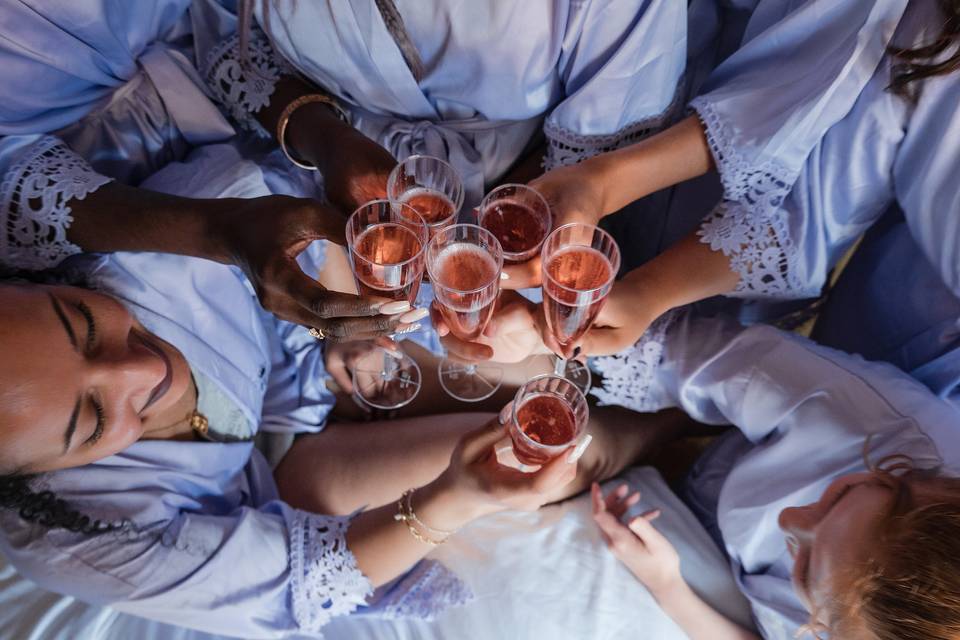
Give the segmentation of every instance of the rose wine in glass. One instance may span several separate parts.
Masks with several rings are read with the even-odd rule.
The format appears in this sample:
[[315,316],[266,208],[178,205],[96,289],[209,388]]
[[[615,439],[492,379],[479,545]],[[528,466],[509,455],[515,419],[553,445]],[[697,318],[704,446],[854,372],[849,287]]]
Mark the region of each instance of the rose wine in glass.
[[428,227],[430,238],[439,230],[454,223],[464,200],[464,189],[458,173],[447,163],[436,157],[421,155],[413,155],[400,162],[391,172],[387,184],[387,197],[411,206],[419,213]]
[[[544,243],[542,251],[542,282],[544,311],[548,327],[552,335],[561,346],[566,347],[578,341],[592,325],[601,309],[611,288],[620,265],[619,249],[611,236],[598,227],[579,223],[572,223],[555,229]],[[578,362],[570,362],[558,357],[555,366],[555,375],[565,375],[579,384],[584,392],[590,388],[590,370]]]
[[[430,241],[426,253],[427,270],[430,276],[437,308],[453,335],[462,340],[471,341],[480,336],[492,315],[498,295],[503,256],[499,242],[490,232],[476,225],[459,224],[440,229]],[[445,358],[440,365],[440,382],[449,395],[460,400],[470,402],[483,400],[493,394],[499,387],[503,372],[499,367],[472,363],[464,365]]]
[[508,429],[514,455],[522,465],[541,465],[555,458],[577,442],[584,433],[588,416],[588,405],[582,392],[573,382],[555,375],[542,375],[532,379],[519,389],[513,402],[512,420]]
[[552,225],[550,209],[544,198],[534,189],[526,185],[506,184],[495,189],[485,196],[479,208],[479,224],[497,237],[503,247],[505,263],[523,263],[534,257],[539,250]]
[[[387,200],[375,200],[360,207],[347,219],[346,236],[352,269],[360,295],[407,301],[412,305],[416,298],[424,271],[428,229],[419,214],[410,206]],[[359,363],[354,372],[355,398],[370,406],[383,409],[395,409],[410,403],[420,390],[420,370],[409,356],[389,352],[385,349],[376,349]],[[379,369],[375,372],[369,372],[370,362],[378,363]]]

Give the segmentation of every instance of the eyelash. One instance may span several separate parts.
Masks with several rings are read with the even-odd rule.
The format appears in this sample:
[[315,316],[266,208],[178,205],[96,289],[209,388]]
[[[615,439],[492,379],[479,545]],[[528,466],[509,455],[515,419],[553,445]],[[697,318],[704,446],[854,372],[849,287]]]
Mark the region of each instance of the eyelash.
[[93,398],[92,403],[96,414],[97,420],[93,434],[87,439],[86,444],[91,445],[95,444],[99,441],[103,434],[105,421],[105,412],[101,403],[97,400]]
[[97,336],[95,323],[92,312],[88,306],[83,302],[78,302],[76,306],[83,316],[84,316],[87,323],[89,332],[86,346],[88,350],[92,350],[92,348],[96,343]]

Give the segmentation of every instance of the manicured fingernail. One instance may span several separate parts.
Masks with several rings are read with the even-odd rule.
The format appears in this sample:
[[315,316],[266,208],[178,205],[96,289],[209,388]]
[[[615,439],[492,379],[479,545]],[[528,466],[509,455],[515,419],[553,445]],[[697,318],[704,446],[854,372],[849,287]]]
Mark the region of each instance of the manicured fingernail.
[[406,324],[412,323],[422,319],[429,315],[429,310],[425,308],[416,308],[407,312],[400,316],[399,321]]
[[411,333],[420,330],[422,324],[418,323],[407,325],[401,325],[397,327],[395,334],[401,335]]
[[579,356],[582,350],[583,349],[579,346],[578,346],[574,349],[573,353],[572,358],[575,359]]
[[510,279],[509,275],[505,272],[501,271],[500,275],[500,279],[503,280],[508,280]]
[[576,447],[572,450],[565,461],[569,464],[574,464],[580,459],[592,441],[592,435],[588,434],[582,437]]
[[393,301],[382,305],[378,310],[381,314],[388,315],[392,315],[409,311],[411,307],[410,303],[406,301]]

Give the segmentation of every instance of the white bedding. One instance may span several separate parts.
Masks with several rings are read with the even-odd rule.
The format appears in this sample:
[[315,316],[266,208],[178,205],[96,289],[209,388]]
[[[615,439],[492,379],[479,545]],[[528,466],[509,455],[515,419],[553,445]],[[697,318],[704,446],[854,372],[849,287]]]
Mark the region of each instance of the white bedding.
[[[477,597],[467,605],[449,609],[433,621],[380,619],[369,616],[353,616],[336,620],[325,629],[326,640],[547,640],[622,639],[683,640],[687,637],[659,609],[650,595],[607,550],[590,518],[589,496],[585,496],[532,513],[506,513],[478,521],[430,554],[444,563],[467,583]],[[4,640],[63,639],[78,640],[211,640],[216,637],[133,617],[38,589],[20,576],[0,558],[0,638]],[[655,525],[675,543],[681,555],[684,574],[696,590],[727,615],[749,625],[749,607],[734,583],[728,564],[701,526],[652,468],[635,468],[622,477],[644,493],[639,509],[662,507],[664,512]]]

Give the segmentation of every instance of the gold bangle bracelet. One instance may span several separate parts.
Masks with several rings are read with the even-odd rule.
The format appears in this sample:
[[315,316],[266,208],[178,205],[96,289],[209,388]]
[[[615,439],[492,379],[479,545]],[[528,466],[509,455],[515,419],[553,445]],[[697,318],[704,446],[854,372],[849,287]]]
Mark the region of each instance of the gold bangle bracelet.
[[286,130],[290,119],[296,110],[307,104],[320,103],[328,105],[342,122],[348,122],[346,113],[334,99],[324,94],[306,94],[292,101],[285,107],[278,121],[276,133],[276,137],[282,152],[289,161],[296,166],[306,170],[315,171],[319,169],[315,166],[306,164],[294,158],[287,147],[285,140]]
[[[405,491],[397,503],[397,512],[394,517],[394,520],[403,522],[413,537],[419,541],[432,546],[443,544],[452,532],[443,532],[429,527],[420,520],[413,511],[410,498],[416,489]],[[417,523],[427,530],[431,530],[443,534],[448,534],[439,540],[435,540],[426,535],[417,528]]]

